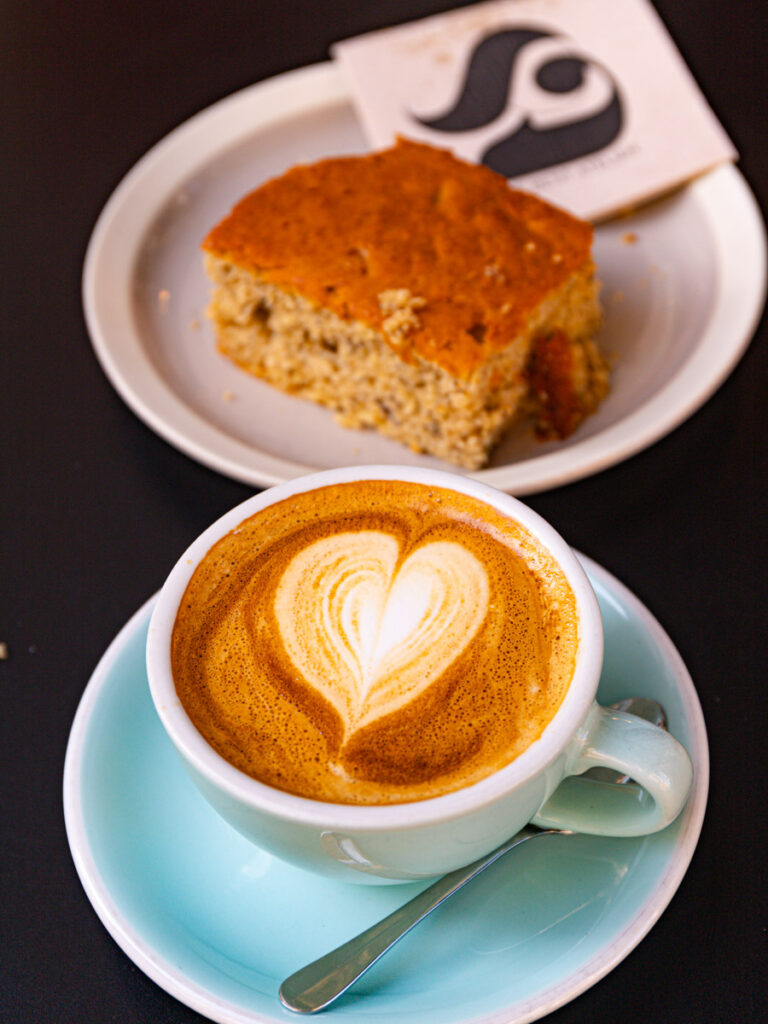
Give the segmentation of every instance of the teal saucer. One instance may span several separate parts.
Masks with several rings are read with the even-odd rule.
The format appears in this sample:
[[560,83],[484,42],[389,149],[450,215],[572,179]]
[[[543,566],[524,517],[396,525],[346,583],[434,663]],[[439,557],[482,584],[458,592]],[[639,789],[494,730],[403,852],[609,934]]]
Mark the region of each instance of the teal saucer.
[[[87,686],[72,727],[64,773],[64,810],[71,851],[85,891],[103,923],[132,961],[167,992],[212,1020],[229,1024],[297,1020],[277,999],[282,978],[376,921],[424,887],[424,883],[380,887],[351,885],[319,879],[259,851],[217,817],[189,781],[155,713],[148,690],[143,656],[152,600],[134,615],[107,650]],[[517,1024],[538,1019],[577,996],[610,971],[647,933],[672,898],[690,862],[701,829],[708,788],[708,748],[701,709],[689,673],[660,625],[627,589],[593,562],[583,559],[605,618],[606,652],[598,699],[605,704],[633,694],[654,697],[666,707],[671,731],[688,748],[696,768],[692,795],[682,816],[662,833],[639,839],[556,837],[518,850],[494,866],[413,931],[323,1016],[354,1024],[481,1024]]]

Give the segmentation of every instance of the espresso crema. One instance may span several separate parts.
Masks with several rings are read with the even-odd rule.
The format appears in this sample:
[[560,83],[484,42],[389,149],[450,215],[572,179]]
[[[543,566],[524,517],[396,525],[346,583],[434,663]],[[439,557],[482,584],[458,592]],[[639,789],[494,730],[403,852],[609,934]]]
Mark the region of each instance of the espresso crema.
[[177,693],[190,718],[208,743],[238,769],[271,786],[312,799],[353,804],[401,803],[437,796],[476,782],[509,763],[538,738],[562,702],[573,673],[579,636],[575,597],[559,565],[525,528],[478,500],[449,490],[399,481],[364,481],[328,486],[288,498],[253,515],[214,545],[196,568],[179,608],[172,638],[172,667]]

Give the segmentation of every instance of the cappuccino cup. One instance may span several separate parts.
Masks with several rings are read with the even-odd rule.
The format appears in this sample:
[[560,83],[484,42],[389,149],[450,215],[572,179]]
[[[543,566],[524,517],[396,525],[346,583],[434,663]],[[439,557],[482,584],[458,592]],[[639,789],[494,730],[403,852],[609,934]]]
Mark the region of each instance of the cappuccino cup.
[[[685,805],[693,774],[685,749],[665,731],[634,716],[601,708],[595,701],[602,663],[603,631],[597,600],[577,557],[553,528],[522,502],[474,480],[441,471],[392,466],[342,468],[301,477],[258,494],[224,515],[193,543],[173,568],[160,593],[148,628],[147,665],[151,694],[160,719],[196,786],[226,821],[264,850],[307,870],[355,882],[397,882],[432,877],[476,860],[529,823],[595,834],[633,837],[665,828]],[[632,777],[643,789],[600,783],[574,787],[571,778],[599,765]]]

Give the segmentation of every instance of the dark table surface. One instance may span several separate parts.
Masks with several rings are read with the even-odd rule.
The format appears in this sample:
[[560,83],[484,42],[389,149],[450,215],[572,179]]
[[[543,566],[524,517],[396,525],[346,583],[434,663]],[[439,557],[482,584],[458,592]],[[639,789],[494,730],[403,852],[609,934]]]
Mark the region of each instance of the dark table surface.
[[[6,2],[0,3],[0,182],[4,224],[2,382],[0,401],[0,636],[10,655],[0,662],[0,808],[0,1019],[5,1022],[189,1022],[203,1019],[144,977],[110,937],[85,896],[69,854],[62,812],[61,786],[66,740],[80,696],[101,653],[132,613],[158,588],[173,561],[198,531],[253,490],[199,465],[161,440],[131,413],[108,383],[92,352],[81,309],[80,280],[85,247],[98,213],[120,179],[147,149],[188,116],[243,86],[325,58],[334,40],[456,6],[439,0],[200,2]],[[526,498],[574,544],[628,584],[658,617],[682,653],[696,684],[707,724],[713,766],[708,810],[698,850],[676,896],[648,936],[606,978],[548,1019],[559,1022],[757,1022],[765,1019],[767,933],[765,795],[768,712],[766,609],[768,479],[765,451],[768,326],[764,319],[740,364],[711,400],[669,436],[622,464],[580,482]],[[741,152],[740,166],[764,209],[768,204],[768,131],[766,118],[768,23],[759,5],[731,0],[659,1],[657,6],[714,109]]]

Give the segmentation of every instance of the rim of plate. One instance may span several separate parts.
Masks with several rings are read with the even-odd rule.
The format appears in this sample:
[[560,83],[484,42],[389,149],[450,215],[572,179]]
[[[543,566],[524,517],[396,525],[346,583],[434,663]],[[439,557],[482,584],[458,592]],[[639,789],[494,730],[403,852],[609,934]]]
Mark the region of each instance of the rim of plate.
[[[702,710],[689,671],[667,633],[645,605],[621,582],[595,562],[577,553],[589,576],[630,608],[653,638],[673,674],[691,734],[690,748],[695,767],[693,788],[682,818],[683,824],[673,850],[654,889],[638,912],[628,919],[619,936],[593,956],[590,962],[536,995],[498,1011],[465,1019],[463,1024],[526,1024],[538,1020],[576,998],[613,970],[645,937],[672,899],[688,869],[702,829],[709,787],[709,750]],[[82,758],[91,715],[114,666],[136,632],[149,617],[158,595],[154,595],[129,619],[107,648],[90,678],[74,718],[66,751],[63,784],[64,819],[71,853],[84,890],[103,925],[125,954],[152,980],[185,1005],[221,1024],[273,1024],[282,1018],[277,1000],[275,1015],[265,1016],[261,1011],[245,1009],[219,997],[158,955],[122,912],[101,875],[88,841],[88,831],[82,797]]]
[[[248,134],[253,134],[290,117],[352,100],[341,72],[331,61],[291,71],[240,90],[191,117],[153,146],[122,179],[102,210],[89,240],[84,263],[81,297],[91,342],[104,373],[123,400],[154,432],[193,459],[229,477],[261,488],[324,468],[276,457],[227,434],[190,408],[162,378],[144,350],[131,316],[130,286],[133,270],[148,228],[166,197],[214,156]],[[740,170],[726,163],[686,185],[698,202],[714,239],[718,284],[709,321],[695,349],[661,389],[621,420],[569,447],[465,475],[517,495],[545,490],[594,474],[641,451],[671,432],[707,401],[729,375],[748,346],[762,311],[766,294],[766,233],[759,207]],[[114,289],[114,280],[126,282],[122,289]]]

